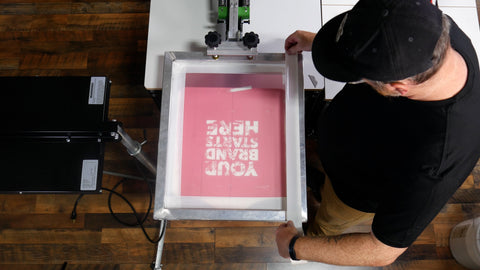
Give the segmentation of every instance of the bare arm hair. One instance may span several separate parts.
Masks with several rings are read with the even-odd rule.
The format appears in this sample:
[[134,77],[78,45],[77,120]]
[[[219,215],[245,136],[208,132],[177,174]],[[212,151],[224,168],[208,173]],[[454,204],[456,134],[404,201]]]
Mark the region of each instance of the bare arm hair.
[[302,237],[298,239],[294,247],[296,252],[297,258],[312,261],[317,261],[329,264],[342,265],[371,266],[385,266],[394,262],[407,248],[399,248],[391,247],[382,243],[375,237],[373,233],[353,233],[334,236],[316,237]]

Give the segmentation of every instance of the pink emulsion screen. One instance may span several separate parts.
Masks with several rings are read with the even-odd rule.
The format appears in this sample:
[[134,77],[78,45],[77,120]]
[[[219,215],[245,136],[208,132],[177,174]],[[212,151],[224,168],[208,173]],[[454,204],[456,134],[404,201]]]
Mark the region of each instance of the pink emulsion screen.
[[182,152],[181,196],[261,197],[285,197],[285,124],[285,93],[283,87],[282,74],[186,74]]

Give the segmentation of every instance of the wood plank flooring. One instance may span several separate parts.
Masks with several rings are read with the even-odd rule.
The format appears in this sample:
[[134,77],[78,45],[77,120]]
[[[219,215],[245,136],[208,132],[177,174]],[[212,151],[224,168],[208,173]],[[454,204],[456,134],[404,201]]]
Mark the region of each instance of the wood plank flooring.
[[[148,141],[143,150],[155,161],[159,119],[159,110],[143,86],[150,1],[139,0],[98,1],[94,0],[1,0],[0,5],[0,76],[75,76],[108,75],[112,81],[109,117],[122,122],[125,129],[134,140],[142,141],[145,129]],[[103,270],[109,269],[132,270],[149,269],[156,253],[156,246],[147,241],[140,229],[119,224],[109,213],[107,192],[97,195],[86,195],[79,201],[75,222],[70,217],[77,195],[0,195],[0,269],[40,270],[67,269]],[[274,234],[278,223],[259,222],[207,221],[170,221],[167,228],[162,262],[165,269],[183,270],[190,269],[229,270],[306,269],[290,267],[290,263],[277,255],[274,239]],[[480,215],[480,164],[462,187],[414,244],[397,262],[384,269],[464,269],[453,260],[449,248],[448,235],[453,226],[462,221]],[[106,153],[104,170],[139,176],[135,162],[120,144],[108,144]],[[142,181],[128,180],[117,189],[130,200],[140,213],[144,213],[148,206],[148,188]],[[111,200],[113,209],[123,219],[133,221],[128,205],[115,197]],[[147,233],[153,238],[159,233],[159,223],[150,216],[145,223]],[[123,178],[104,174],[103,186],[111,188]],[[314,269],[325,269],[318,264]]]

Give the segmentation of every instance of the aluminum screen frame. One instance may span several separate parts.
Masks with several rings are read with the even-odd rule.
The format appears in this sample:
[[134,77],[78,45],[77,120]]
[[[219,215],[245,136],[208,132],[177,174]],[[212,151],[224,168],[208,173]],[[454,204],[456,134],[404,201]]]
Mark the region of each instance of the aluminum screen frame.
[[[187,220],[228,220],[263,221],[280,221],[293,220],[297,227],[307,220],[306,191],[304,116],[304,100],[302,62],[301,55],[288,55],[277,53],[263,53],[250,60],[242,57],[222,57],[216,60],[202,52],[165,52],[164,73],[158,152],[157,174],[155,198],[154,219]],[[183,120],[181,110],[176,99],[181,98],[185,83],[185,74],[190,72],[215,73],[253,74],[258,73],[280,73],[284,74],[285,94],[285,114],[286,198],[282,203],[281,209],[266,210],[261,207],[257,209],[188,208],[168,208],[165,202],[167,192],[169,188],[167,182],[179,177],[172,169],[172,160],[177,159],[179,142],[176,130]]]

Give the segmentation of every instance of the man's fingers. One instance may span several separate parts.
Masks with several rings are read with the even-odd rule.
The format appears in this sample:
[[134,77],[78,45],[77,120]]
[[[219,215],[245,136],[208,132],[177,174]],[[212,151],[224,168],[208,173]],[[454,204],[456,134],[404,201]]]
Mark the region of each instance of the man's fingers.
[[287,226],[291,227],[295,227],[293,221],[290,220],[287,222]]

